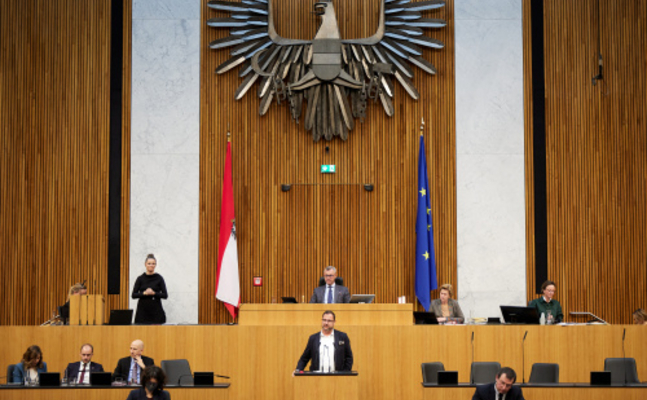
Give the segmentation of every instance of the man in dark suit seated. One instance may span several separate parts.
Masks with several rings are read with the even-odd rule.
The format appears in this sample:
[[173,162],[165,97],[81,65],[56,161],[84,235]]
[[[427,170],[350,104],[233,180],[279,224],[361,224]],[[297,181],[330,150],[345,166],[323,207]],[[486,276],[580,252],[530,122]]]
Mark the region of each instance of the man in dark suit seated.
[[517,386],[513,386],[516,380],[516,374],[514,370],[508,367],[502,367],[496,375],[495,382],[477,386],[475,393],[472,400],[525,400],[523,396],[521,388]]
[[295,373],[301,373],[304,369],[310,360],[310,371],[332,372],[347,371],[352,371],[353,357],[350,341],[347,335],[343,332],[334,329],[335,319],[335,314],[331,311],[324,311],[322,318],[322,331],[310,336],[307,346],[298,362]]
[[335,280],[337,277],[337,269],[333,266],[327,266],[324,271],[324,277],[326,285],[315,288],[311,298],[310,303],[325,303],[329,304],[336,303],[350,303],[350,294],[346,286],[336,285]]
[[69,363],[64,373],[70,383],[86,384],[90,384],[90,374],[93,372],[104,372],[102,365],[97,363],[91,362],[93,355],[93,347],[90,343],[82,344],[80,351],[81,362]]
[[125,357],[119,360],[113,374],[113,380],[120,377],[128,383],[133,384],[140,384],[143,370],[147,367],[155,364],[153,359],[142,355],[144,344],[142,340],[134,340],[130,346],[130,357]]

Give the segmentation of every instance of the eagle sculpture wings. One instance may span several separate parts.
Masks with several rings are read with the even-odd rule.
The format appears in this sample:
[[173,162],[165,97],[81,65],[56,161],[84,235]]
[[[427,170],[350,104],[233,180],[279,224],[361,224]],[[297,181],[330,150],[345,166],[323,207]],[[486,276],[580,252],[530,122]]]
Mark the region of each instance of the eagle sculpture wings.
[[298,122],[303,116],[305,129],[312,132],[313,140],[318,141],[322,138],[330,140],[337,136],[346,141],[354,126],[356,118],[365,119],[368,99],[379,101],[388,116],[393,116],[394,77],[413,99],[418,100],[419,94],[412,82],[413,74],[412,65],[429,74],[436,74],[436,68],[422,57],[422,47],[441,49],[445,45],[440,41],[423,35],[423,30],[446,27],[445,20],[421,17],[423,12],[444,7],[444,1],[380,0],[379,24],[374,35],[366,38],[347,40],[341,38],[332,0],[321,0],[314,3],[314,11],[321,19],[321,24],[314,38],[308,41],[280,37],[275,30],[271,0],[213,1],[208,3],[209,8],[231,13],[229,18],[212,18],[207,21],[208,26],[216,28],[230,28],[230,36],[212,41],[209,46],[213,49],[232,47],[229,59],[216,68],[216,73],[221,74],[238,67],[243,81],[236,91],[235,100],[241,99],[254,84],[258,82],[258,94],[260,98],[259,115],[265,115],[273,101],[288,103],[291,116]]

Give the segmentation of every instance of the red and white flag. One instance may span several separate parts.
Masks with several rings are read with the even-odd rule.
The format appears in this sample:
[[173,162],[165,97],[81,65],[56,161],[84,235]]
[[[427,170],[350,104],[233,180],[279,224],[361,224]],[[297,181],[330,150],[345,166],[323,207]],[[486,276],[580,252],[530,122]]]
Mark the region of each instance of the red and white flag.
[[231,145],[228,141],[227,148],[223,185],[219,240],[219,248],[216,291],[216,298],[224,303],[233,318],[236,318],[240,304],[240,290],[237,245],[234,206],[232,179],[231,154]]

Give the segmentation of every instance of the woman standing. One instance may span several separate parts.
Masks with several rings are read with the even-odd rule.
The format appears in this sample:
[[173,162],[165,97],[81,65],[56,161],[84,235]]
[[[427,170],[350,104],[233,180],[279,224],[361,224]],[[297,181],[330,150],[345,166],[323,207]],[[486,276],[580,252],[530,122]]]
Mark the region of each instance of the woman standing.
[[132,299],[139,299],[135,319],[135,324],[162,324],[166,322],[166,318],[164,310],[161,303],[161,299],[167,299],[168,295],[163,277],[155,272],[156,264],[156,257],[152,254],[148,254],[145,261],[146,272],[137,278],[132,293]]

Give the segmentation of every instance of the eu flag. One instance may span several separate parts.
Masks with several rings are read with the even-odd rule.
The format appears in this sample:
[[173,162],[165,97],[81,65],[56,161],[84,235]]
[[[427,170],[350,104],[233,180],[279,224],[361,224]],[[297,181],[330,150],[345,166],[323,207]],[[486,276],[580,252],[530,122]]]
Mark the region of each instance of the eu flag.
[[416,227],[416,234],[417,238],[416,247],[416,265],[415,288],[416,297],[426,311],[429,311],[431,300],[430,291],[437,289],[436,265],[433,233],[433,229],[427,173],[424,140],[421,134],[420,141],[417,195],[418,201]]

